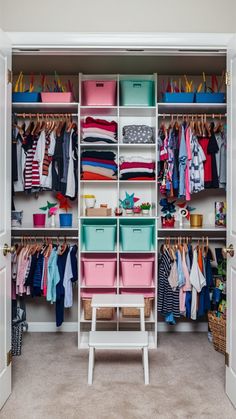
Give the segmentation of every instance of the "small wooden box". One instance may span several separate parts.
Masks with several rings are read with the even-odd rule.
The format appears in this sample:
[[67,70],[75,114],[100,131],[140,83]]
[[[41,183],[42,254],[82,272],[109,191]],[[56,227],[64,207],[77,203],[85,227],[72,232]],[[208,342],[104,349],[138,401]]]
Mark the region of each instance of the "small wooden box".
[[101,216],[110,216],[112,215],[112,211],[111,208],[107,208],[102,207],[98,208],[87,208],[86,211],[86,216],[94,216],[92,217]]

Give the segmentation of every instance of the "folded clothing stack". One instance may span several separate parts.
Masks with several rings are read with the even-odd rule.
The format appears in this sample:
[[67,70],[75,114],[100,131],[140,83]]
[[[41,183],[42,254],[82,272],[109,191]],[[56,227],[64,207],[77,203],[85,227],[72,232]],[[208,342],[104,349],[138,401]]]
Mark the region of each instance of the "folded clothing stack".
[[86,180],[113,180],[117,179],[117,165],[115,161],[116,157],[115,152],[102,150],[102,151],[91,150],[87,150],[81,153],[81,179]]
[[128,157],[120,156],[120,179],[125,180],[155,180],[155,164],[154,160],[148,158],[140,157],[141,156]]
[[105,120],[99,119],[95,119],[91,117],[87,117],[83,123],[81,127],[82,131],[82,142],[91,143],[95,143],[108,144],[117,143],[117,124],[114,120],[110,122]]
[[154,131],[152,127],[145,125],[128,125],[123,127],[123,143],[154,143]]

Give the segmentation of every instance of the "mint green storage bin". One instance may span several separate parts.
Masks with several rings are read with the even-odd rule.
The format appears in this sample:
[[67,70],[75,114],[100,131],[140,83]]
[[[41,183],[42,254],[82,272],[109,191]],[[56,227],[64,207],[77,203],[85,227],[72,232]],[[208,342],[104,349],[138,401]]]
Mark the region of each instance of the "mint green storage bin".
[[83,234],[85,250],[90,251],[115,251],[116,228],[116,224],[83,224]]
[[121,243],[123,251],[149,251],[153,250],[152,248],[153,242],[154,224],[148,224],[144,225],[140,224],[122,225],[121,223]]
[[120,80],[120,102],[121,106],[154,106],[154,84],[152,80]]

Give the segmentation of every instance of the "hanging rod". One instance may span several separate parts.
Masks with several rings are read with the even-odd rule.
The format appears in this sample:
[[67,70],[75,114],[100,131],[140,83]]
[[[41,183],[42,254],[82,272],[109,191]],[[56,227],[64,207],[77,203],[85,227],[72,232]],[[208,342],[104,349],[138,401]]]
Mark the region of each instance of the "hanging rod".
[[24,235],[20,236],[12,236],[12,239],[17,240],[26,239],[66,239],[78,240],[79,238],[78,236],[74,236],[62,235],[54,236],[46,235],[42,236],[36,235]]
[[199,240],[206,239],[214,241],[219,241],[223,240],[226,241],[226,237],[215,237],[203,236],[199,237],[183,236],[164,236],[162,237],[157,237],[157,240],[168,240],[166,239],[174,240],[190,238],[192,240]]
[[158,116],[163,117],[177,117],[181,118],[188,117],[192,117],[192,118],[196,117],[201,118],[199,117],[215,118],[222,118],[227,117],[227,113],[219,114],[214,113],[210,114],[202,113],[190,113],[192,114],[184,113],[158,113]]
[[78,116],[78,113],[54,113],[50,112],[52,113],[14,113],[15,116],[25,118],[32,118],[40,116],[41,117],[59,117],[70,116],[74,116],[74,117]]

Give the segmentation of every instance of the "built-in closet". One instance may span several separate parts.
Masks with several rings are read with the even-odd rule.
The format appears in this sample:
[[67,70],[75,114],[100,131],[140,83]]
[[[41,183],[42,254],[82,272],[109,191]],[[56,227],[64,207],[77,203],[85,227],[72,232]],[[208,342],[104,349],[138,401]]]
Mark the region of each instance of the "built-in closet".
[[[162,94],[163,86],[172,80],[184,79],[184,75],[197,86],[202,82],[202,72],[209,81],[212,74],[220,78],[226,67],[224,52],[168,53],[158,53],[147,55],[132,52],[121,55],[72,55],[54,52],[54,55],[32,52],[16,52],[13,56],[13,86],[19,74],[23,71],[26,84],[30,82],[33,72],[35,84],[40,83],[43,73],[49,82],[53,79],[55,70],[64,84],[70,81],[73,85],[74,101],[70,103],[12,103],[12,119],[22,122],[45,115],[52,119],[56,113],[59,119],[64,113],[76,123],[78,130],[78,189],[73,200],[68,200],[73,218],[72,227],[60,227],[57,213],[54,227],[50,225],[51,221],[48,217],[45,228],[33,228],[33,213],[37,213],[42,206],[56,202],[56,191],[43,191],[27,193],[15,191],[13,197],[15,210],[23,211],[22,226],[12,228],[12,244],[20,242],[23,237],[29,239],[51,237],[53,241],[66,239],[68,243],[78,246],[78,281],[73,286],[73,304],[71,308],[65,308],[65,316],[63,325],[58,329],[55,322],[55,308],[43,297],[24,296],[29,330],[36,331],[78,331],[78,348],[87,347],[88,332],[91,328],[91,320],[86,320],[84,310],[84,294],[93,292],[93,286],[86,286],[84,279],[84,259],[103,256],[115,260],[115,281],[113,285],[105,287],[99,286],[101,290],[117,293],[139,291],[150,296],[151,311],[145,320],[149,336],[150,348],[156,348],[160,331],[207,331],[207,317],[200,321],[187,320],[181,317],[175,326],[169,326],[158,312],[158,256],[161,245],[169,238],[189,237],[195,244],[204,237],[208,240],[211,249],[224,247],[226,238],[226,227],[215,227],[215,202],[226,202],[226,188],[207,189],[192,195],[188,205],[196,209],[195,212],[203,215],[203,227],[190,227],[189,221],[185,219],[181,225],[177,208],[175,227],[163,228],[161,223],[160,184],[158,177],[159,165],[159,151],[158,134],[162,122],[169,124],[173,118],[181,121],[188,117],[195,117],[226,121],[226,103],[179,103],[163,102]],[[111,151],[115,153],[118,167],[121,156],[128,159],[137,156],[155,161],[155,178],[140,180],[120,179],[119,172],[115,180],[88,180],[81,178],[81,156],[86,150]],[[150,256],[153,260],[152,280],[150,286],[127,286],[122,283],[121,260],[131,254],[134,259]],[[88,116],[117,122],[117,142],[110,144],[94,144],[82,142],[82,123]],[[117,82],[116,103],[112,106],[85,106],[82,88],[83,82],[88,80],[109,80]],[[140,80],[153,81],[153,103],[148,106],[123,106],[120,99],[120,85],[123,80],[139,81]],[[107,251],[86,250],[84,232],[84,227],[91,224],[115,226],[115,246],[113,250]],[[150,249],[146,251],[131,251],[123,250],[122,241],[122,229],[128,224],[139,230],[139,225],[152,226],[152,241]],[[139,328],[139,318],[126,316],[118,308],[112,315],[111,319],[100,319],[97,324],[100,329],[127,330]],[[153,143],[124,143],[123,138],[123,127],[135,124],[153,127],[154,137]],[[139,198],[139,203],[150,202],[151,209],[148,215],[139,214],[130,216],[124,210],[122,216],[116,216],[115,210],[125,198],[127,194]],[[86,215],[85,196],[95,196],[97,206],[106,204],[111,210],[111,215],[95,217]],[[221,87],[225,92],[225,84]]]

